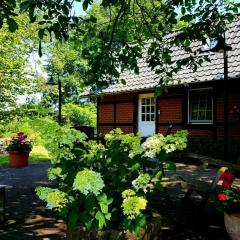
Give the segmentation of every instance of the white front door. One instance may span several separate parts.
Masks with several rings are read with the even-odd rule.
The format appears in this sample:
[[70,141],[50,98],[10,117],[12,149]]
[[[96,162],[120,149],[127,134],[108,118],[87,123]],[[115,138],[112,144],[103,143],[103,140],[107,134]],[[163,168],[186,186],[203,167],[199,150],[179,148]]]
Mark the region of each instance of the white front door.
[[144,137],[150,136],[154,134],[155,134],[155,101],[154,94],[150,93],[152,94],[143,94],[139,95],[139,104],[138,127],[138,131],[141,132],[143,138]]

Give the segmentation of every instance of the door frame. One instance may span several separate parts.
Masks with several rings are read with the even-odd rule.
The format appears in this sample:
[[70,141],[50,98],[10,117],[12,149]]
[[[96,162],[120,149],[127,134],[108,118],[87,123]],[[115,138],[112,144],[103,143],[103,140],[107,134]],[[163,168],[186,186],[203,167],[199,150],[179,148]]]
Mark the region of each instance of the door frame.
[[156,97],[155,97],[153,92],[149,93],[148,91],[148,93],[144,93],[138,94],[138,98],[137,111],[137,118],[138,116],[137,123],[137,129],[139,133],[140,131],[140,127],[141,115],[142,111],[141,104],[141,99],[145,97],[154,97],[155,102],[154,117],[154,121],[152,121],[154,125],[154,133],[156,133],[156,119],[157,115],[156,114],[157,102]]

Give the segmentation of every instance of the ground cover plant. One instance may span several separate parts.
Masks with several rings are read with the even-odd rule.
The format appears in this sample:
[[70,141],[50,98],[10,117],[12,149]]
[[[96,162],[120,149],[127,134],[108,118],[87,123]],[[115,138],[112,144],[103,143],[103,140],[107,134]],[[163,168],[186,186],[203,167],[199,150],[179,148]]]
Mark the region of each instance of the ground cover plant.
[[[59,127],[51,138],[52,145],[50,147],[53,154],[54,163],[57,163],[57,167],[49,169],[48,175],[51,180],[57,180],[57,188],[38,187],[36,191],[39,197],[46,202],[48,207],[57,211],[60,215],[66,219],[68,226],[70,230],[77,226],[81,226],[84,230],[98,230],[105,229],[128,230],[137,235],[146,224],[150,215],[147,195],[154,191],[161,190],[162,167],[165,166],[173,170],[175,165],[168,159],[175,150],[183,150],[187,145],[187,131],[180,131],[174,134],[165,137],[161,134],[157,134],[151,137],[147,138],[145,142],[141,144],[141,136],[132,134],[124,134],[119,128],[105,135],[105,144],[95,141],[86,141],[84,134],[64,127]],[[156,161],[149,161],[150,158]],[[54,150],[54,146],[58,151]]]

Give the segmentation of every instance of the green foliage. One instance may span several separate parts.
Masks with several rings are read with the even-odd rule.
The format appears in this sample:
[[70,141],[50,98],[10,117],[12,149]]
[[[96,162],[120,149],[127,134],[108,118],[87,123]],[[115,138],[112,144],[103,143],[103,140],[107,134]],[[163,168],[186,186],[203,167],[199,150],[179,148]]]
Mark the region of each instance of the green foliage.
[[35,119],[23,118],[21,119],[14,119],[8,123],[0,124],[0,137],[3,138],[9,138],[9,137],[14,135],[17,132],[21,132],[21,131],[32,138],[35,145],[41,145],[42,143],[42,141],[40,133],[34,129],[35,122],[36,120]]
[[[208,57],[202,56],[195,57],[195,53],[191,42],[200,41],[205,45],[208,38],[217,38],[227,27],[227,22],[232,22],[239,12],[240,3],[236,0],[228,1],[213,0],[195,1],[183,1],[179,0],[175,1],[170,0],[162,1],[153,0],[153,1],[136,0],[124,1],[114,1],[108,0],[100,1],[86,0],[82,2],[83,9],[87,12],[85,17],[79,16],[72,14],[75,1],[23,0],[19,1],[20,5],[19,7],[16,0],[5,1],[1,4],[0,25],[2,27],[5,19],[11,32],[17,29],[19,24],[15,19],[18,8],[22,12],[27,12],[31,23],[38,22],[40,27],[33,32],[38,31],[39,43],[39,55],[42,55],[42,39],[47,35],[50,39],[67,40],[71,39],[79,48],[79,55],[83,56],[87,64],[84,68],[85,76],[84,82],[92,85],[103,86],[110,83],[112,79],[119,79],[120,73],[126,69],[130,69],[137,73],[139,72],[138,59],[143,57],[143,49],[147,50],[146,59],[149,65],[160,77],[159,87],[164,88],[168,82],[172,80],[172,75],[182,68],[189,67],[196,71],[198,66],[204,61],[208,60]],[[182,48],[188,53],[186,58],[182,60],[178,59],[174,60],[171,56],[172,50],[176,46]],[[181,30],[177,34],[173,34],[171,39],[165,40],[166,34],[177,28]],[[151,44],[146,44],[147,40],[151,40]]]
[[67,126],[63,127],[60,127],[56,122],[49,118],[42,118],[40,119],[35,119],[34,122],[34,129],[41,134],[42,142],[45,147],[49,152],[51,157],[52,162],[56,163],[60,161],[61,157],[65,157],[65,158],[70,160],[70,159],[74,158],[74,154],[70,151],[74,148],[74,143],[78,141],[78,140],[81,141],[85,139],[85,134],[82,133],[73,129],[69,129]]
[[[85,137],[74,130],[63,127],[58,127],[56,131],[47,136],[50,142],[58,142],[59,149],[49,148],[56,156],[58,167],[54,168],[49,171],[49,178],[57,180],[59,193],[53,189],[48,194],[43,197],[41,191],[37,192],[44,201],[52,208],[58,211],[61,216],[65,217],[69,226],[73,227],[79,224],[89,230],[112,229],[129,230],[138,235],[148,220],[149,214],[147,206],[147,195],[155,190],[160,189],[161,185],[162,171],[163,164],[168,162],[168,154],[165,145],[172,144],[174,138],[176,142],[174,149],[183,149],[186,143],[187,131],[179,132],[172,136],[165,138],[156,138],[156,141],[161,142],[162,148],[155,152],[156,161],[149,161],[144,151],[144,144],[141,144],[141,135],[125,134],[119,129],[111,132],[105,136],[105,145],[96,141],[85,141]],[[64,202],[60,202],[58,196],[62,196]],[[146,172],[142,171],[144,165]]]
[[[40,78],[31,70],[30,65],[29,58],[31,53],[36,47],[37,35],[36,33],[38,26],[37,24],[29,24],[28,20],[26,15],[10,17],[9,15],[7,18],[7,22],[1,22],[2,11],[1,4],[0,9],[0,52],[0,87],[1,91],[0,98],[0,120],[4,119],[8,120],[8,112],[14,111],[16,107],[16,100],[19,95],[33,93],[36,89],[36,85],[37,80],[41,82]],[[9,30],[12,32],[7,31],[9,26]]]
[[[48,49],[49,55],[45,69],[49,75],[53,76],[57,80],[59,76],[62,83],[62,92],[63,96],[62,100],[63,104],[73,103],[74,104],[81,104],[81,100],[79,96],[83,89],[84,89],[85,85],[84,81],[86,73],[86,62],[81,56],[81,51],[79,51],[80,46],[71,41],[66,42],[53,42]],[[57,92],[53,94],[50,90],[50,92],[46,91],[44,95],[50,97],[53,102],[56,102],[58,98]]]
[[62,192],[57,189],[53,189],[45,187],[37,187],[36,190],[36,192],[40,199],[47,202],[47,207],[51,209],[55,208],[56,209],[60,210],[65,207],[65,205],[69,202],[68,195],[67,197],[66,193]]
[[96,107],[93,103],[90,103],[86,104],[82,105],[84,106],[72,104],[67,104],[63,106],[63,113],[68,122],[69,121],[71,125],[76,126],[89,126],[96,127]]

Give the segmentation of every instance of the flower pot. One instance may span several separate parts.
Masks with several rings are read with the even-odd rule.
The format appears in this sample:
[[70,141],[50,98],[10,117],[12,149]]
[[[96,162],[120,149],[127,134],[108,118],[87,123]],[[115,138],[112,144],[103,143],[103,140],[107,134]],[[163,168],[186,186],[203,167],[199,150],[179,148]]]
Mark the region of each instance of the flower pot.
[[78,226],[74,228],[72,228],[68,227],[67,232],[67,240],[93,240],[91,239],[100,240],[161,240],[161,216],[157,213],[153,212],[151,220],[148,223],[145,229],[142,229],[142,234],[138,237],[128,231],[107,230],[103,231],[84,231],[82,227]]
[[224,213],[224,220],[226,229],[228,234],[232,240],[239,240],[240,238],[240,213],[234,214],[230,214]]
[[17,168],[29,166],[28,165],[29,152],[24,152],[12,151],[10,152],[9,153],[10,167]]

